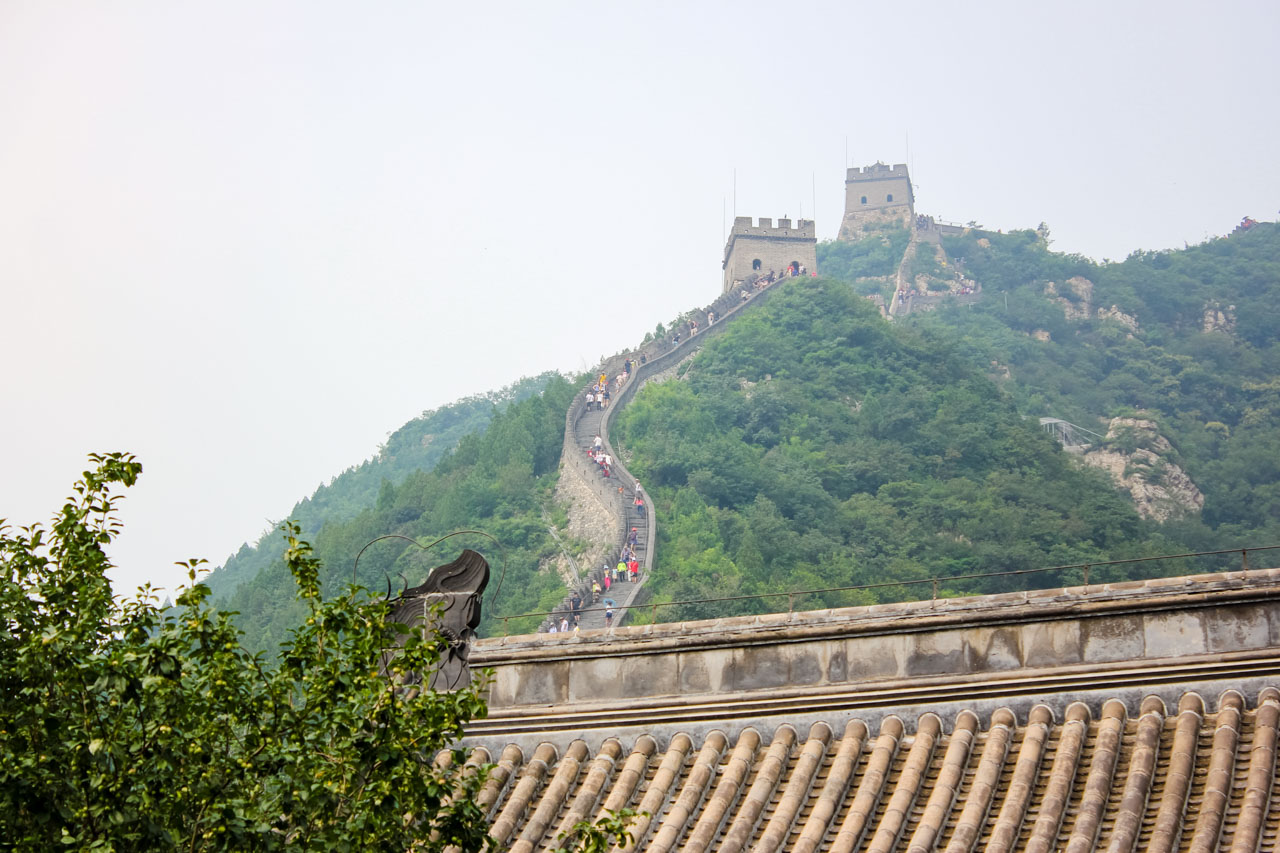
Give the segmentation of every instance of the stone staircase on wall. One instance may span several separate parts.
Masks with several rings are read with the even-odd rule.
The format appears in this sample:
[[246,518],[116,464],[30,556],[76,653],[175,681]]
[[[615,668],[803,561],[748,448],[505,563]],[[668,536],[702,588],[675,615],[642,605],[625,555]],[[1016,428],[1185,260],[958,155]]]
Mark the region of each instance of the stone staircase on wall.
[[[968,304],[978,301],[982,289],[974,283],[975,292],[968,294],[947,291],[915,293],[915,281],[908,275],[922,246],[925,251],[943,251],[941,240],[943,229],[934,222],[928,227],[920,227],[913,224],[910,230],[910,240],[894,277],[894,291],[885,314],[891,318],[904,316],[911,313],[931,310],[948,301],[958,304]],[[899,294],[905,294],[905,298],[900,300]]]
[[[748,297],[745,301],[737,291],[727,292],[695,313],[702,331],[690,336],[688,326],[670,330],[668,336],[608,358],[591,372],[594,377],[602,373],[611,378],[622,372],[625,359],[645,357],[645,363],[634,366],[631,377],[604,410],[586,410],[585,396],[592,382],[585,383],[567,412],[561,463],[562,486],[568,478],[579,494],[590,494],[590,510],[603,515],[595,529],[612,531],[602,565],[588,565],[551,615],[544,619],[538,630],[543,633],[569,616],[571,597],[576,590],[584,602],[579,624],[581,630],[605,629],[605,608],[590,605],[592,582],[603,584],[604,567],[615,565],[631,527],[637,528],[638,540],[636,551],[641,570],[639,583],[616,583],[606,595],[617,603],[614,625],[621,625],[655,566],[657,523],[646,493],[646,513],[638,514],[633,503],[637,479],[627,469],[611,439],[609,426],[613,418],[632,400],[639,388],[692,357],[708,339],[717,335],[747,308],[764,300],[788,281],[784,277],[763,290],[754,289],[754,282],[746,282]],[[598,433],[606,450],[614,459],[610,477],[606,478],[587,452]],[[709,310],[720,318],[710,327],[702,325]],[[676,332],[681,336],[678,345],[672,342]]]

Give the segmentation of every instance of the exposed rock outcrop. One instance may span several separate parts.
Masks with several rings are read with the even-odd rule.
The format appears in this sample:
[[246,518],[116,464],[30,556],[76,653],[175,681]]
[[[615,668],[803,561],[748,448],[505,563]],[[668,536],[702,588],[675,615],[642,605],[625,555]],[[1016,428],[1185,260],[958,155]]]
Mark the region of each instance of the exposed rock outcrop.
[[888,207],[854,211],[846,214],[842,221],[838,239],[845,241],[856,241],[869,237],[875,236],[886,227],[910,227],[912,220],[912,210],[908,204],[897,204]]
[[1236,327],[1236,320],[1235,305],[1222,306],[1216,302],[1207,304],[1204,309],[1202,329],[1204,333],[1218,332],[1233,333]]
[[1199,512],[1204,505],[1204,497],[1193,481],[1175,462],[1171,461],[1172,447],[1160,433],[1156,422],[1146,419],[1122,417],[1112,419],[1107,434],[1107,444],[1083,455],[1085,463],[1107,471],[1117,486],[1129,492],[1140,515],[1162,522],[1169,519]]
[[1130,337],[1139,330],[1138,319],[1133,315],[1125,312],[1119,306],[1114,304],[1107,308],[1094,308],[1094,283],[1085,278],[1076,275],[1060,285],[1051,281],[1045,284],[1044,293],[1053,302],[1061,306],[1068,321],[1080,321],[1095,318],[1102,320],[1113,319],[1127,329]]
[[1061,286],[1051,281],[1045,285],[1044,292],[1053,301],[1061,305],[1067,320],[1088,319],[1093,315],[1093,284],[1090,280],[1077,276],[1069,279]]
[[1098,318],[1102,320],[1111,319],[1116,321],[1121,325],[1128,329],[1131,337],[1133,333],[1139,331],[1139,325],[1136,317],[1123,311],[1117,305],[1113,305],[1109,308],[1099,308],[1097,314]]

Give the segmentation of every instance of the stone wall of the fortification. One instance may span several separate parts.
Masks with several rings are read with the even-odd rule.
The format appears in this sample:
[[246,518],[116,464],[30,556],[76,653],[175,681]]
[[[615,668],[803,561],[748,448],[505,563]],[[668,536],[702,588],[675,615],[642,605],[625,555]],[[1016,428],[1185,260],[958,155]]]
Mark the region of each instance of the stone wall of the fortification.
[[896,205],[858,210],[846,213],[840,228],[838,239],[854,241],[859,240],[886,225],[905,227],[911,227],[914,214],[910,205]]
[[912,186],[905,164],[891,167],[871,166],[862,169],[852,168],[847,170],[845,211],[839,234],[840,240],[857,240],[862,238],[869,229],[889,223],[898,223],[910,227],[914,214]]
[[[912,198],[911,184],[908,177],[902,176],[879,178],[846,182],[846,215],[855,211],[905,204],[910,205]],[[864,196],[868,201],[862,202]]]
[[[567,412],[561,459],[561,475],[555,497],[568,509],[570,534],[586,542],[587,548],[578,555],[581,568],[588,572],[599,563],[600,555],[613,551],[625,536],[626,503],[622,495],[633,493],[635,479],[623,463],[623,456],[613,447],[609,434],[609,424],[612,418],[628,404],[640,387],[656,376],[671,370],[682,361],[693,356],[706,341],[723,333],[733,319],[750,306],[766,300],[783,285],[781,281],[762,291],[752,290],[750,300],[744,303],[736,294],[724,293],[710,304],[696,311],[700,319],[711,309],[722,319],[692,337],[688,326],[671,329],[685,336],[679,345],[666,336],[606,359],[594,368],[592,374],[600,372],[613,376],[622,370],[625,359],[645,354],[646,364],[637,366],[630,382],[625,385],[603,416],[600,429],[607,450],[615,459],[614,478],[605,481],[577,444],[575,424],[585,415],[584,390],[579,392]],[[656,518],[651,517],[643,562],[646,573],[653,568],[656,551]],[[572,593],[570,589],[555,610],[566,611]],[[590,579],[580,578],[580,592],[584,592]],[[617,492],[618,483],[624,483],[624,493]]]

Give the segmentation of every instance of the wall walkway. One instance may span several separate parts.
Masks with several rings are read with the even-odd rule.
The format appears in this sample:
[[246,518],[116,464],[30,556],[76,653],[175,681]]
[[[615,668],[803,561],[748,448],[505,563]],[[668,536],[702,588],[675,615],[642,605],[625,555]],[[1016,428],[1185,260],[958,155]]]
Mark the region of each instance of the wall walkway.
[[[593,381],[586,382],[567,412],[561,463],[561,477],[572,477],[588,489],[608,516],[607,527],[614,531],[613,540],[615,544],[610,565],[615,564],[632,526],[639,535],[636,551],[641,567],[641,582],[616,584],[607,595],[617,602],[615,626],[620,626],[656,565],[657,522],[652,506],[638,514],[633,503],[637,481],[621,458],[610,434],[610,423],[633,398],[640,387],[693,356],[710,339],[718,335],[747,309],[766,300],[789,280],[785,277],[759,291],[748,281],[745,301],[739,292],[727,292],[708,305],[695,311],[701,330],[694,336],[687,325],[670,331],[663,338],[608,358],[591,372],[594,378],[602,373],[611,378],[622,372],[627,357],[637,361],[643,353],[646,362],[633,368],[632,376],[614,397],[607,409],[587,411],[585,397]],[[573,592],[579,593],[585,605],[580,620],[581,631],[604,629],[604,607],[590,607],[592,583],[602,581],[603,567],[591,567],[538,629],[544,632],[568,615]],[[603,477],[600,468],[586,453],[598,433],[606,450],[615,459],[610,478]],[[720,318],[710,326],[703,325],[710,310]],[[674,334],[680,333],[680,343],[673,343]]]

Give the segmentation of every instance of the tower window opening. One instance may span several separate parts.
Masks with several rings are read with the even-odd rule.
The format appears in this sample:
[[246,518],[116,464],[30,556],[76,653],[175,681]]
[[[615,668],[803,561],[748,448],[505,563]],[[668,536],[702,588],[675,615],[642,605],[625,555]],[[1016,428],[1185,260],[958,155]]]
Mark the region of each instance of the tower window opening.
[[867,204],[868,200],[867,196],[862,196],[861,199],[861,204]]
[[886,201],[889,202],[893,202],[893,195],[888,193]]
[[760,270],[762,266],[762,261],[759,259],[754,259],[752,262],[752,270]]

